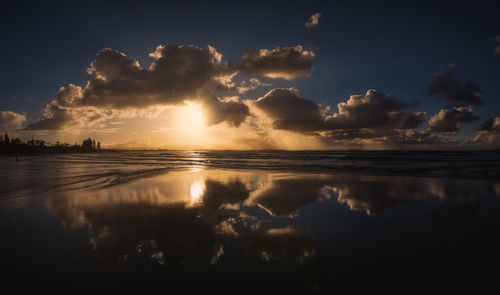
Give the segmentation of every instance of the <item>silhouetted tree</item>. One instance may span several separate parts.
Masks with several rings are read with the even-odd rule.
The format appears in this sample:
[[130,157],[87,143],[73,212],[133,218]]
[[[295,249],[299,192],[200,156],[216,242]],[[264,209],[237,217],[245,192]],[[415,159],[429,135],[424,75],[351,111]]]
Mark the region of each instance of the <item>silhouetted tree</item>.
[[83,140],[82,145],[83,146],[81,146],[84,151],[91,151],[92,149],[92,139],[90,138],[86,138],[88,139]]
[[19,138],[9,139],[7,132],[4,136],[0,136],[0,153],[18,154],[19,153],[56,153],[79,152],[94,152],[101,149],[101,144],[90,138],[84,140],[81,145],[76,144],[72,145],[67,143],[63,143],[58,141],[54,144],[48,142],[48,143],[43,140],[35,140],[32,136],[32,139],[24,142]]
[[10,143],[10,144],[14,145],[18,145],[22,144],[22,141],[18,138],[14,138],[16,139],[12,139]]

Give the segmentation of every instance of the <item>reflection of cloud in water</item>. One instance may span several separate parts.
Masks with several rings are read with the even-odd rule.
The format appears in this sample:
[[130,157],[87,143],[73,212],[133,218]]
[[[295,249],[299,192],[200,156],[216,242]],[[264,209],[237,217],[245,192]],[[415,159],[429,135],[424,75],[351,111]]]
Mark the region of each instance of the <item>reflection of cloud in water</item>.
[[205,185],[206,189],[203,196],[203,207],[209,208],[213,210],[217,210],[223,205],[235,205],[243,203],[249,196],[249,191],[246,185],[239,180],[234,179],[224,183],[220,182],[211,180],[206,180]]
[[463,202],[468,201],[474,201],[482,195],[499,195],[500,193],[498,183],[487,183],[479,181],[471,181],[451,179],[433,179],[428,180],[430,192],[433,195],[438,197],[443,200],[450,200]]
[[315,254],[313,238],[311,233],[294,229],[296,228],[286,227],[288,228],[271,229],[266,231],[253,233],[244,238],[243,241],[246,245],[245,250],[252,256],[259,257],[265,261],[293,262],[302,263],[313,256]]
[[455,179],[437,178],[425,178],[403,177],[345,175],[343,175],[332,181],[328,186],[337,196],[338,202],[347,204],[351,210],[360,211],[364,211],[369,215],[386,210],[394,209],[402,205],[415,202],[427,198],[432,198],[437,197],[443,201],[450,202],[468,202],[473,201],[482,196],[490,196],[498,194],[494,186],[490,182],[486,181]]
[[[48,200],[48,206],[51,212],[59,217],[63,223],[73,228],[86,226],[92,235],[91,242],[99,255],[110,260],[124,259],[129,254],[149,246],[152,258],[163,264],[215,263],[224,254],[224,247],[235,243],[242,237],[253,245],[264,239],[259,236],[242,235],[235,230],[235,226],[247,228],[251,231],[259,228],[259,220],[253,216],[243,213],[235,214],[230,206],[241,206],[248,198],[252,183],[251,178],[246,178],[247,185],[236,177],[225,178],[223,174],[215,172],[201,172],[197,174],[182,172],[173,172],[158,178],[145,179],[140,183],[132,183],[124,187],[118,186],[103,190],[75,192],[55,195]],[[274,253],[270,245],[265,247],[267,252]],[[292,258],[295,262],[302,259]],[[290,234],[282,237],[288,239]]]
[[336,201],[347,206],[350,210],[363,211],[370,215],[429,197],[445,201],[460,202],[473,199],[479,194],[498,194],[498,183],[493,183],[489,186],[482,182],[451,179],[373,176],[337,174],[301,174],[255,171],[200,170],[196,171],[171,171],[163,175],[140,179],[129,183],[100,189],[56,193],[48,199],[47,206],[64,224],[73,228],[87,227],[92,236],[91,241],[99,255],[111,260],[121,259],[132,253],[149,248],[150,256],[161,264],[216,263],[224,254],[227,248],[236,246],[242,248],[247,255],[266,261],[293,262],[303,262],[315,253],[312,234],[289,226],[273,228],[273,220],[289,220],[299,215],[302,208],[321,200]]
[[295,216],[301,208],[318,200],[323,196],[323,186],[328,183],[328,179],[324,179],[319,176],[313,177],[307,176],[303,178],[291,178],[279,179],[273,182],[271,186],[266,190],[262,192],[253,199],[254,202],[267,210],[270,214],[278,216]]
[[425,181],[421,179],[402,177],[391,182],[387,177],[363,176],[350,176],[338,178],[328,186],[332,191],[336,193],[338,202],[347,204],[351,210],[360,211],[365,211],[368,215],[381,211],[395,208],[405,203],[411,202],[426,197],[426,192]]
[[132,252],[145,241],[155,240],[155,253],[161,252],[161,258],[168,264],[194,263],[201,262],[209,263],[217,256],[217,250],[223,240],[223,235],[215,233],[212,229],[213,224],[209,221],[197,218],[197,209],[180,206],[158,207],[147,204],[126,204],[116,206],[106,206],[85,211],[85,216],[90,232],[94,235],[93,242],[95,249],[101,256],[112,260]]

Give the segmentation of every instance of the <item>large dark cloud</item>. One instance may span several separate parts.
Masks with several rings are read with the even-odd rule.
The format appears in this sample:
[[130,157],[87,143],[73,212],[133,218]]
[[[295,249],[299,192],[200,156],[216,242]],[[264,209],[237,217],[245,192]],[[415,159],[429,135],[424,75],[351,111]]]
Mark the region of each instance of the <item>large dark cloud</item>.
[[297,131],[317,131],[371,128],[410,129],[415,128],[425,121],[425,112],[412,113],[407,110],[413,105],[401,101],[394,97],[375,90],[368,90],[365,95],[353,95],[345,102],[338,103],[338,112],[330,116],[324,115],[328,108],[299,96],[298,90],[291,88],[289,89],[274,89],[256,101],[255,105],[269,115],[273,120],[273,128]]
[[71,84],[60,89],[56,97],[46,109],[46,118],[30,125],[28,129],[59,129],[65,125],[74,123],[83,117],[75,116],[74,109],[95,108],[102,110],[143,108],[156,105],[180,105],[187,100],[195,101],[204,105],[204,109],[215,112],[207,115],[209,124],[215,124],[227,120],[232,125],[237,126],[242,123],[248,114],[248,108],[239,101],[225,102],[214,98],[207,91],[220,85],[219,79],[233,74],[236,70],[228,64],[221,61],[222,55],[209,45],[206,50],[195,46],[158,46],[150,56],[156,60],[147,68],[141,67],[138,61],[127,56],[123,53],[107,48],[100,51],[88,70],[90,78],[85,87],[76,86]]
[[221,63],[221,55],[212,46],[205,49],[193,46],[181,46],[171,45],[169,46],[158,46],[155,52],[150,54],[155,60],[148,69],[142,68],[136,60],[128,57],[124,54],[108,48],[99,52],[89,70],[92,77],[83,91],[81,100],[77,103],[81,105],[104,106],[111,108],[142,107],[157,104],[181,104],[183,100],[196,98],[203,87],[215,82],[215,78],[228,74],[232,71],[226,64]]
[[407,110],[413,105],[401,101],[393,96],[374,90],[368,90],[365,95],[352,95],[347,102],[338,103],[338,112],[326,118],[326,122],[330,129],[345,129],[368,128],[385,127],[389,126],[393,129],[408,129],[415,128],[424,122],[426,114],[422,112],[411,113]]
[[231,126],[238,127],[246,118],[250,114],[248,107],[244,104],[237,100],[221,99],[217,97],[211,95],[207,95],[204,99],[203,106],[203,110],[205,114],[205,123],[209,125],[217,124],[225,121]]
[[273,78],[281,78],[291,80],[303,76],[310,76],[313,69],[314,59],[315,55],[313,51],[303,50],[302,46],[298,45],[294,47],[277,47],[274,49],[248,49],[244,54],[240,68],[252,74],[257,74]]
[[324,124],[324,120],[322,114],[322,110],[321,106],[310,100],[300,97],[297,89],[292,88],[274,89],[268,92],[268,93],[254,102],[256,106],[273,118],[273,127],[277,129],[281,129],[297,131],[310,131],[322,129]]
[[29,125],[27,129],[34,130],[56,130],[60,129],[69,122],[74,122],[77,120],[73,117],[72,117],[66,109],[61,108],[54,104],[48,104],[45,110],[45,118],[41,119],[34,123]]
[[474,83],[470,81],[463,82],[455,77],[457,72],[453,69],[448,69],[444,71],[436,73],[433,80],[426,90],[427,95],[442,95],[449,101],[455,103],[463,103],[475,105],[482,105],[483,103],[482,93],[480,87]]
[[451,132],[458,131],[460,123],[468,123],[479,119],[479,118],[471,107],[455,107],[452,109],[443,109],[429,120],[429,126],[432,131],[437,132]]

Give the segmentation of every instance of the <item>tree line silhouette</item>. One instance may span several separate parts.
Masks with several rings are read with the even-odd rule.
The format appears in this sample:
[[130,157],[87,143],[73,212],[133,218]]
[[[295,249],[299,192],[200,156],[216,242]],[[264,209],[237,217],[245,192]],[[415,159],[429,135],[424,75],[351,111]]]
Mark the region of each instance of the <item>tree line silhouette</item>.
[[33,139],[24,142],[19,138],[10,139],[6,132],[4,136],[0,136],[0,153],[63,153],[96,152],[101,150],[101,144],[90,138],[85,139],[81,144],[76,143],[72,145],[67,143],[56,142],[54,145],[43,140],[37,140]]

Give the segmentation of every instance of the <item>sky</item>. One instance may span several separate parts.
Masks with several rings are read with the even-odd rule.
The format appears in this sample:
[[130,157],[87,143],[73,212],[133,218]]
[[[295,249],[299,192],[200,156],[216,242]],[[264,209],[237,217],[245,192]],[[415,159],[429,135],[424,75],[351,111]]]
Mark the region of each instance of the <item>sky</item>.
[[104,1],[7,1],[1,12],[3,70],[0,74],[0,130],[23,139],[42,138],[50,142],[76,142],[90,136],[111,148],[229,149],[422,149],[500,148],[500,32],[499,3],[478,1],[401,1],[397,2],[351,1],[182,1]]

